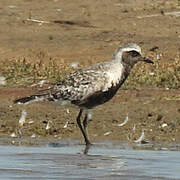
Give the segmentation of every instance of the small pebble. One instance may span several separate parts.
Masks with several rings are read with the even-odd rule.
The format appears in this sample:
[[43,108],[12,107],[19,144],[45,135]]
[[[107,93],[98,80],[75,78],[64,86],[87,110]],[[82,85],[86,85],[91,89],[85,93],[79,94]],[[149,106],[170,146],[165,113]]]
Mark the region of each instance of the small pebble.
[[156,119],[156,121],[160,121],[163,117],[163,116],[159,114]]
[[32,134],[31,138],[35,138],[37,136],[34,134]]
[[152,118],[153,114],[152,116],[152,113],[148,113],[147,117],[148,115],[148,118]]
[[168,126],[168,124],[166,123],[164,123],[160,126],[163,128]]
[[35,122],[33,121],[29,121],[28,124],[33,124]]
[[4,76],[0,76],[0,85],[6,85],[6,78]]
[[77,69],[79,65],[79,62],[72,62],[71,65],[72,68]]

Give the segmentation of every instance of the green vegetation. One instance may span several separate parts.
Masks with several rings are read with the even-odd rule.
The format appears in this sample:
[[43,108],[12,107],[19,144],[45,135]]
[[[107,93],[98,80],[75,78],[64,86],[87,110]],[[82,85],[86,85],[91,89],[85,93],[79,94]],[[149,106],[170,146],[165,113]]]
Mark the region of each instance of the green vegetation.
[[8,62],[4,62],[4,66],[0,66],[0,70],[1,74],[2,75],[6,77],[7,83],[9,85],[15,85],[24,86],[31,85],[37,83],[41,80],[48,80],[48,82],[53,83],[63,78],[66,74],[70,72],[71,70],[68,65],[61,63],[59,63],[50,59],[48,63],[43,63],[43,61],[42,60],[38,60],[35,62],[29,61],[24,58],[22,59],[19,59]]
[[131,74],[128,79],[124,85],[124,88],[137,87],[153,87],[166,88],[175,89],[180,88],[180,58],[178,57],[173,60],[165,61],[165,62],[161,60],[154,60],[154,65],[144,64],[140,63],[136,65],[136,67],[132,70]]
[[[26,58],[22,58],[24,59],[19,59],[3,63],[3,66],[0,66],[1,75],[5,76],[7,81],[7,85],[11,85],[24,86],[31,85],[37,83],[41,80],[46,80],[51,83],[55,82],[62,79],[66,74],[71,72],[72,68],[67,64],[53,60],[51,58],[47,61],[45,61],[49,63],[44,63],[41,59],[34,62],[26,60]],[[175,89],[180,88],[180,57],[178,56],[172,60],[165,60],[167,61],[160,60],[156,60],[156,58],[152,58],[156,64],[153,65],[140,63],[136,65],[136,66],[132,71],[129,77],[123,87],[123,88],[148,87],[171,88]]]

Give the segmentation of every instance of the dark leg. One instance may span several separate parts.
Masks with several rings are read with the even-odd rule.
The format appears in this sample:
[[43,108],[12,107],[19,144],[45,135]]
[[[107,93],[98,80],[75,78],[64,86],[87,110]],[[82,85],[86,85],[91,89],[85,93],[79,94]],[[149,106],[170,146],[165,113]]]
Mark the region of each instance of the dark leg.
[[83,121],[84,130],[88,137],[88,134],[86,129],[88,124],[91,119],[91,110],[87,110],[85,117]]
[[86,145],[90,145],[91,144],[89,140],[85,129],[84,130],[81,124],[81,117],[83,110],[84,109],[80,109],[80,111],[77,117],[77,123],[84,137],[84,138]]
[[83,121],[83,125],[85,132],[88,124],[88,117],[87,112]]
[[89,150],[91,146],[91,144],[87,145],[86,145],[83,153],[86,155],[87,155]]

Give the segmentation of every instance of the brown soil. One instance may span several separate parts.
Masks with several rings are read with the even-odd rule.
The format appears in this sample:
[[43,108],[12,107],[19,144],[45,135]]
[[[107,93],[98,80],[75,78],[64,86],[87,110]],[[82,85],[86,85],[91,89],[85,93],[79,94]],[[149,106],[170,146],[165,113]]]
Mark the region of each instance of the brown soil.
[[[86,1],[78,0],[74,1],[70,0],[63,1],[57,0],[40,0],[36,1],[28,0],[19,0],[15,1],[7,0],[0,0],[0,37],[1,41],[0,46],[0,62],[12,61],[17,58],[28,57],[31,61],[36,61],[36,57],[39,53],[50,56],[55,59],[69,63],[75,62],[79,62],[81,66],[85,66],[110,59],[114,51],[120,43],[131,42],[135,42],[141,45],[144,53],[148,56],[153,57],[152,55],[163,55],[162,61],[171,61],[180,54],[180,17],[167,12],[180,11],[180,2],[177,0],[159,0],[155,1],[151,0],[135,0],[137,1],[123,0],[107,1],[97,0]],[[179,105],[180,95],[180,90],[148,89],[139,89],[135,90],[120,90],[116,96],[110,102],[95,109],[93,121],[89,125],[90,140],[94,141],[107,139],[112,140],[133,140],[138,138],[144,129],[146,138],[151,141],[171,141],[180,142],[180,107]],[[77,110],[71,109],[69,115],[66,111],[66,109],[49,104],[35,104],[24,107],[20,106],[12,105],[12,101],[18,97],[30,94],[34,91],[32,88],[8,87],[0,87],[0,136],[10,136],[14,131],[17,136],[28,137],[34,134],[38,137],[69,138],[78,139],[82,138],[75,121]],[[20,127],[18,122],[23,108],[27,110],[27,117],[26,122],[23,127]],[[128,114],[129,119],[128,123],[121,127],[118,126],[125,118]],[[49,130],[44,129],[49,121],[50,126]],[[69,122],[67,128],[63,128],[67,121]],[[38,23],[36,20],[43,21]],[[48,60],[44,57],[44,61]]]

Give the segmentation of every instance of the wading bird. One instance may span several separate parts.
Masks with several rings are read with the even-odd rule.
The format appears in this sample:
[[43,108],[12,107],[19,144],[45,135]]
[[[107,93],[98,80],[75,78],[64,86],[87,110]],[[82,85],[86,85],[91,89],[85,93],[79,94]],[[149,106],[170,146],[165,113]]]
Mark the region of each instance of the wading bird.
[[[28,104],[32,102],[45,101],[50,101],[59,102],[64,105],[65,104],[70,104],[74,105],[80,109],[79,113],[76,120],[79,127],[83,135],[86,145],[90,145],[91,144],[88,137],[87,130],[87,126],[92,117],[91,113],[92,109],[99,105],[103,104],[108,101],[113,97],[129,75],[131,70],[136,63],[139,62],[154,63],[151,60],[141,55],[141,47],[134,43],[128,43],[118,48],[113,57],[111,61],[109,61],[97,64],[91,66],[77,71],[70,74],[61,81],[51,86],[47,89],[36,94],[26,97],[21,98],[14,101],[14,103],[21,104]],[[85,112],[85,116],[83,121],[81,123],[81,116],[84,110]]]

